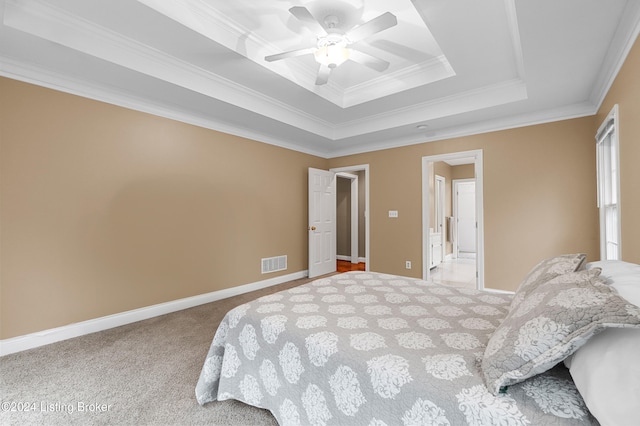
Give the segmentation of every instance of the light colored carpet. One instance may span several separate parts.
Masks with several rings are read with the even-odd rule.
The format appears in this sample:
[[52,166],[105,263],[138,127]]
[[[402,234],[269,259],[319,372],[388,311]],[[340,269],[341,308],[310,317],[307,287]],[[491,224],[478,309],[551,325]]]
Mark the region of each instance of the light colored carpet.
[[272,292],[287,289],[309,281],[302,279],[140,322],[80,337],[0,358],[0,399],[3,404],[0,419],[2,425],[204,425],[278,425],[270,412],[252,407],[236,401],[213,402],[201,407],[196,401],[194,389],[207,352],[216,329],[226,312],[236,306]]

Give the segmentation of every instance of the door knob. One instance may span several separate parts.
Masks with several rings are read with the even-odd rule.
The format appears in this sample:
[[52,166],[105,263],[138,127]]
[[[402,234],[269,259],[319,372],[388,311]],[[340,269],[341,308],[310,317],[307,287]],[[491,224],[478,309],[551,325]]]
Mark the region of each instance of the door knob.
[[308,229],[308,230],[315,231],[316,229],[316,227],[314,226],[310,226]]

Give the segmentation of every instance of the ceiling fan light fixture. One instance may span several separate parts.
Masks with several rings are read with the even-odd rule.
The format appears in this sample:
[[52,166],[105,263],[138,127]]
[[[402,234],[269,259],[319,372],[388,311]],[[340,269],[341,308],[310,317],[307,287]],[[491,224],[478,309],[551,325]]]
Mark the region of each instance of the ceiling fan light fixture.
[[329,15],[324,18],[324,27],[309,11],[305,6],[294,6],[289,9],[290,13],[317,35],[317,42],[316,47],[303,48],[272,55],[265,56],[266,61],[271,62],[313,53],[316,62],[320,63],[315,84],[322,85],[327,83],[331,71],[349,59],[379,72],[387,70],[390,64],[386,61],[356,49],[349,49],[348,46],[375,34],[397,25],[397,18],[392,13],[387,12],[360,25],[353,27],[345,33],[339,26],[339,18],[334,15]]
[[321,64],[329,67],[334,68],[340,65],[349,59],[350,53],[350,49],[346,48],[346,44],[334,44],[320,47],[314,52],[314,56],[316,61]]
[[342,35],[333,33],[319,39],[317,48],[314,54],[315,60],[322,65],[334,68],[340,65],[350,58],[351,50],[347,48],[347,42]]

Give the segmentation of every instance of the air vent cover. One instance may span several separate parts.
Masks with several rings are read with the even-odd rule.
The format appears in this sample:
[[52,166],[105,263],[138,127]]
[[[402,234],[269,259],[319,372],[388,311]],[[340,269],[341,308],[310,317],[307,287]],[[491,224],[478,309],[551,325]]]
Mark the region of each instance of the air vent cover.
[[262,274],[286,270],[287,268],[287,255],[279,256],[268,258],[264,258],[261,260],[262,270]]

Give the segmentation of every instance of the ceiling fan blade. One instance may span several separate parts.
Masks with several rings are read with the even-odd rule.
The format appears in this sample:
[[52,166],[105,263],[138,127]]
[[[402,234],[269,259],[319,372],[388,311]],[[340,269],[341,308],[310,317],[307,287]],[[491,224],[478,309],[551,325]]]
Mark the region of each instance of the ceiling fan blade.
[[304,23],[314,34],[323,36],[327,35],[327,33],[323,26],[314,18],[307,8],[300,6],[294,6],[289,9],[289,12],[293,15],[300,21]]
[[307,54],[313,53],[316,48],[306,48],[304,49],[300,49],[281,53],[267,56],[266,55],[264,59],[269,62],[277,61],[288,58],[300,56]]
[[390,63],[386,61],[363,52],[351,48],[351,51],[349,59],[353,60],[353,61],[366,66],[380,72],[384,71],[389,67]]
[[369,36],[397,25],[397,20],[396,16],[389,12],[383,14],[359,26],[354,28],[346,33],[346,36],[352,44]]
[[328,65],[320,65],[320,67],[318,71],[318,73],[315,84],[318,85],[323,85],[327,83],[331,72],[332,67],[331,69]]

